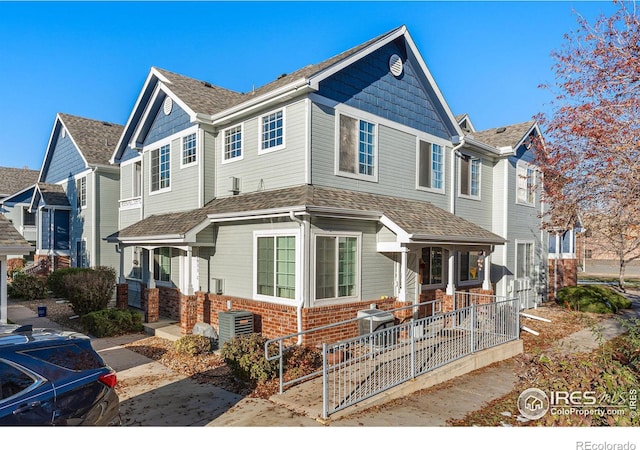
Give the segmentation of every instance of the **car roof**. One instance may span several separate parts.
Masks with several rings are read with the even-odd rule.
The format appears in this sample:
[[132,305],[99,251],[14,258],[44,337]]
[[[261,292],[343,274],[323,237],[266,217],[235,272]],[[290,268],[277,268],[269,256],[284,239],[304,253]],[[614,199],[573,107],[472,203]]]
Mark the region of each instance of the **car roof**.
[[32,342],[60,342],[80,339],[87,340],[90,338],[82,333],[58,330],[49,328],[34,328],[30,325],[0,324],[0,348],[25,344]]

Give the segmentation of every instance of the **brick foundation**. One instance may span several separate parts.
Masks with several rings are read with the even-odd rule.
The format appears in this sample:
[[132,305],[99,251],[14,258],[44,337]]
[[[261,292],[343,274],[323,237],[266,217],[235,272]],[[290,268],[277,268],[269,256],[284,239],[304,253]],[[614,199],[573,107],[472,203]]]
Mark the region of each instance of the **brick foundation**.
[[127,282],[122,284],[117,284],[116,289],[116,308],[123,310],[128,309],[128,286]]
[[155,288],[150,289],[145,289],[143,297],[143,309],[145,313],[145,322],[150,323],[157,322],[159,319],[159,289]]
[[[549,287],[548,292],[548,301],[555,301],[555,295],[554,290],[558,290],[567,286],[577,286],[577,276],[578,268],[577,259],[549,259],[548,270]],[[557,282],[556,279],[556,270],[555,268],[557,262]]]

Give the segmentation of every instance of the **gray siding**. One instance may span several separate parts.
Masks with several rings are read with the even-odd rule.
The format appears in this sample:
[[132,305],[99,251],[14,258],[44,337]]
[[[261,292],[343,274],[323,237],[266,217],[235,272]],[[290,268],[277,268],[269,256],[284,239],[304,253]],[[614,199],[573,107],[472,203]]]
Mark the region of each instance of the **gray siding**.
[[114,244],[106,242],[105,238],[117,231],[119,225],[118,208],[119,174],[110,172],[96,172],[96,176],[98,185],[98,204],[96,209],[98,230],[97,235],[94,235],[94,239],[97,239],[96,246],[98,253],[98,264],[103,265],[110,266],[119,271],[119,255],[116,253]]
[[217,159],[215,150],[216,146],[215,138],[214,134],[205,130],[202,132],[203,140],[203,148],[201,161],[204,167],[200,168],[203,174],[204,204],[212,200],[216,197],[216,187],[215,183],[216,179],[216,169]]
[[378,182],[366,181],[335,175],[336,132],[335,111],[331,108],[313,103],[312,110],[312,184],[374,193],[430,202],[436,206],[449,210],[450,172],[447,168],[451,162],[450,150],[445,148],[444,174],[445,180],[445,194],[425,191],[416,189],[416,176],[417,136],[382,125],[378,125]]
[[119,214],[120,216],[119,229],[122,229],[137,222],[141,220],[141,213],[139,208],[120,210]]
[[[493,176],[495,163],[484,156],[481,161],[480,186],[480,199],[472,199],[458,196],[456,200],[456,207],[455,214],[488,230],[492,230],[493,221],[492,217],[493,203]],[[458,190],[456,186],[456,196]]]
[[[258,155],[260,130],[259,116],[246,120],[243,125],[242,148],[243,159],[222,164],[224,149],[224,131],[219,132],[216,142],[217,173],[216,194],[217,198],[231,195],[231,177],[240,178],[240,191],[244,193],[266,190],[298,185],[305,183],[305,151],[306,141],[305,137],[306,125],[305,102],[298,101],[285,107],[285,148]],[[263,113],[272,112],[268,110]]]

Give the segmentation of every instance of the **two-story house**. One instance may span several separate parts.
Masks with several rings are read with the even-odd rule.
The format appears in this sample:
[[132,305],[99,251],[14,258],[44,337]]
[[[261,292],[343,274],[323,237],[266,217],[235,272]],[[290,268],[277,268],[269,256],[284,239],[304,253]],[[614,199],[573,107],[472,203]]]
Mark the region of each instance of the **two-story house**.
[[[542,253],[536,208],[540,198],[524,199],[526,208],[519,211],[517,173],[527,164],[517,139],[503,145],[462,130],[404,25],[323,62],[307,66],[248,93],[240,93],[152,67],[111,160],[121,170],[119,231],[108,239],[121,247],[119,300],[145,309],[149,322],[161,315],[179,320],[186,334],[197,320],[217,324],[217,314],[230,308],[253,312],[259,331],[269,336],[291,333],[350,318],[373,304],[382,309],[440,298],[445,309],[460,307],[472,297],[457,296],[462,292],[515,294],[512,280],[530,278],[532,289],[540,291],[533,267]],[[516,214],[527,224],[527,231],[512,231]],[[515,261],[523,261],[520,273]]]
[[[20,168],[0,167],[0,211],[13,225],[23,238],[32,245],[35,245],[36,236],[35,215],[29,211],[29,206],[31,198],[39,173],[38,171],[25,168]],[[22,259],[22,255],[9,255],[9,259],[18,257]]]
[[30,204],[30,210],[36,214],[36,261],[46,261],[50,270],[68,266],[85,267],[104,265],[117,268],[119,259],[115,246],[103,239],[118,229],[117,209],[119,194],[119,169],[109,164],[109,159],[120,137],[123,127],[116,124],[60,113],[56,117]]
[[32,250],[32,246],[21,236],[10,221],[0,214],[0,324],[6,324],[8,320],[7,311],[7,270],[8,268],[7,259],[13,255],[26,255]]

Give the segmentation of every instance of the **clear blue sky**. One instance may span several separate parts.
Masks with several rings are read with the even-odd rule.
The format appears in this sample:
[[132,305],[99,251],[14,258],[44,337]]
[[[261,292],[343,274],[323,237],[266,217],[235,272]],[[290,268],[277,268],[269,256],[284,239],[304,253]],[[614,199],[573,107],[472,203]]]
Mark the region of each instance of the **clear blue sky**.
[[563,35],[577,27],[574,9],[591,20],[601,11],[608,15],[617,8],[610,2],[461,2],[66,2],[0,2],[0,166],[40,168],[57,111],[124,125],[151,66],[156,66],[243,93],[311,63],[319,62],[398,26],[405,24],[455,115],[466,112],[479,130],[528,120],[547,105],[550,95],[538,88],[539,83],[552,81],[550,52],[563,44]]

